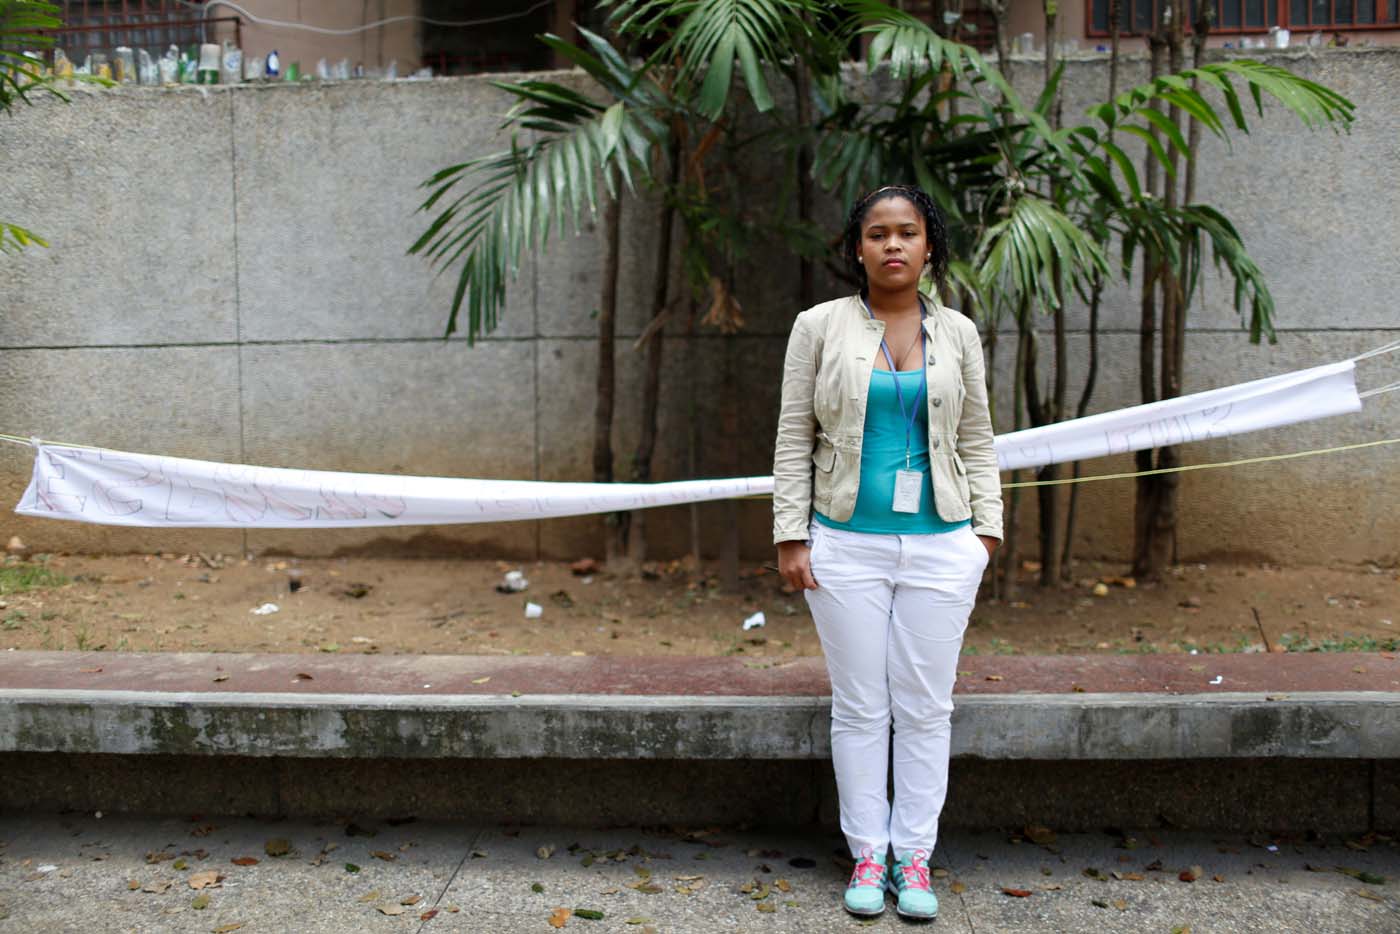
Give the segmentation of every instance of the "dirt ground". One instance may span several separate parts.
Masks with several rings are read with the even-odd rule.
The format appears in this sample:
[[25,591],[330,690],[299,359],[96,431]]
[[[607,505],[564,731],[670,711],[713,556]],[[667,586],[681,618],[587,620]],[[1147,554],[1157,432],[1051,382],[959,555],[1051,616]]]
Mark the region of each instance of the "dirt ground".
[[[699,578],[679,563],[651,567],[646,575],[575,574],[567,563],[364,559],[307,560],[168,554],[115,556],[9,556],[0,570],[0,648],[131,651],[345,652],[400,654],[742,655],[769,658],[819,654],[819,646],[802,596],[784,593],[776,574],[747,565],[739,593],[723,593],[715,576]],[[965,654],[1059,654],[1265,650],[1265,639],[1274,650],[1396,650],[1400,615],[1400,569],[1374,566],[1300,567],[1216,564],[1178,566],[1162,584],[1140,584],[1120,577],[1121,567],[1085,562],[1077,565],[1075,585],[1043,591],[1026,572],[1016,601],[979,600],[965,640]],[[505,571],[520,570],[530,583],[523,592],[498,593]],[[742,622],[761,610],[766,624],[745,632]],[[527,600],[541,607],[538,618],[526,618]]]

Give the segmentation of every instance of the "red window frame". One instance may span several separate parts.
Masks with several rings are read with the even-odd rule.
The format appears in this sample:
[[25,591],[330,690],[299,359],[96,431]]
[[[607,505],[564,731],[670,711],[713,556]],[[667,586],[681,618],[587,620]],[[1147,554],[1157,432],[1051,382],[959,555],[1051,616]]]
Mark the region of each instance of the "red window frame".
[[[1365,23],[1355,22],[1359,5],[1356,0],[1329,0],[1332,22],[1325,24],[1291,23],[1291,0],[1266,0],[1266,7],[1271,4],[1274,10],[1276,26],[1298,33],[1322,31],[1331,32],[1343,32],[1400,29],[1400,16],[1395,22]],[[1221,27],[1218,22],[1211,29],[1211,35],[1254,35],[1267,34],[1273,26],[1255,26]],[[1097,39],[1110,37],[1109,31],[1096,29],[1093,22],[1094,0],[1085,0],[1085,37]],[[1353,22],[1347,23],[1335,23],[1336,8],[1350,4]],[[1389,5],[1389,0],[1374,0],[1378,14],[1382,14]],[[1143,36],[1145,32],[1130,30],[1120,31],[1120,37]],[[1162,0],[1152,0],[1154,22]],[[1214,0],[1218,11],[1222,2],[1241,2],[1241,0]],[[1125,4],[1132,4],[1134,0],[1119,0]],[[1190,22],[1185,28],[1190,32]]]

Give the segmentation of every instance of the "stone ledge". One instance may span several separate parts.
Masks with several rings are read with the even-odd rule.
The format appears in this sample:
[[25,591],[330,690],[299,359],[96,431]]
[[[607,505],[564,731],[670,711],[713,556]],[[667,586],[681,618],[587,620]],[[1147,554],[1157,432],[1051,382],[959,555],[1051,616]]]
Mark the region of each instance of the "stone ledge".
[[[9,688],[0,697],[0,752],[390,759],[459,758],[484,759],[819,759],[829,757],[829,698],[822,696],[728,696],[585,694],[435,696],[355,693],[113,691]],[[972,695],[957,698],[953,731],[953,756],[990,760],[1156,760],[1228,758],[1400,759],[1400,692],[1344,691],[1270,695],[1254,693],[1175,695],[1136,693]]]

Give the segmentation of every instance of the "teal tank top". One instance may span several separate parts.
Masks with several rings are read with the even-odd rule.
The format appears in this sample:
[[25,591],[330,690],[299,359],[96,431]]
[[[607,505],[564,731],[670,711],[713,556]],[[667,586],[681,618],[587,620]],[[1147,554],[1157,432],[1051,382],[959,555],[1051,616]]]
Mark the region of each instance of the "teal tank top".
[[[853,514],[848,521],[838,522],[818,511],[814,518],[824,526],[865,533],[896,534],[923,534],[948,532],[970,524],[970,520],[947,522],[937,515],[932,487],[928,443],[928,416],[924,394],[920,392],[919,370],[894,372],[873,368],[864,423],[858,493]],[[918,513],[896,512],[892,509],[896,472],[905,467],[906,419],[901,410],[895,387],[898,378],[907,407],[912,402],[916,409],[916,416],[910,436],[910,467],[923,473],[923,489]]]

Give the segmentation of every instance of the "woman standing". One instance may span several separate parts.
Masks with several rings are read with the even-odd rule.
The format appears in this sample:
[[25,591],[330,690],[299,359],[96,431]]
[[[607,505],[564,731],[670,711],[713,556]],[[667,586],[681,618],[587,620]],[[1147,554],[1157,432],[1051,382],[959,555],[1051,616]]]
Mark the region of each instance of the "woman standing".
[[[782,577],[805,592],[823,646],[832,688],[832,753],[838,789],[842,832],[857,863],[843,900],[848,911],[862,916],[882,913],[886,888],[896,893],[901,916],[931,919],[938,912],[928,870],[947,785],[952,694],[961,642],[984,568],[1001,539],[1001,498],[980,341],[975,325],[917,288],[926,272],[941,287],[948,263],[946,225],[936,204],[918,188],[888,185],[857,199],[848,219],[842,250],[861,286],[859,294],[818,305],[799,314],[788,342],[774,464],[774,534]],[[891,721],[894,727],[894,800],[886,795]]]

